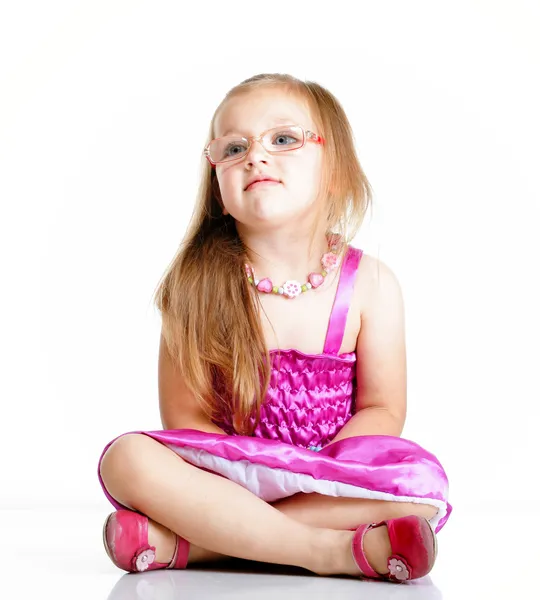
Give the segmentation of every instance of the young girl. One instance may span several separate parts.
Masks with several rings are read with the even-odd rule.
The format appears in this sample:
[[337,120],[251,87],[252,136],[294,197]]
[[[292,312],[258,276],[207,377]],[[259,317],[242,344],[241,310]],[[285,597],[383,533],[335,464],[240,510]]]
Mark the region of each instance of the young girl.
[[413,442],[400,438],[406,414],[406,369],[403,304],[399,285],[390,268],[348,243],[360,229],[372,192],[356,156],[353,135],[345,113],[336,98],[322,86],[285,75],[256,75],[232,89],[214,112],[204,156],[205,166],[195,213],[184,243],[157,289],[156,302],[163,316],[158,368],[160,411],[164,430],[130,432],[108,443],[100,458],[98,472],[103,491],[117,510],[106,519],[103,532],[104,545],[113,563],[126,571],[171,568],[232,557],[302,567],[320,575],[343,574],[401,582],[426,575],[435,563],[436,535],[450,515],[447,477],[436,457]]

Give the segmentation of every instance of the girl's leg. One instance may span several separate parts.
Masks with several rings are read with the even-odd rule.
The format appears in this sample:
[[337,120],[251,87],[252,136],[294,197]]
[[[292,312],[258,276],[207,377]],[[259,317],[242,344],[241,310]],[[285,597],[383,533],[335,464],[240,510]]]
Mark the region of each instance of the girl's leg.
[[437,508],[431,505],[406,502],[395,502],[378,500],[335,497],[327,496],[316,493],[306,494],[300,493],[271,504],[281,512],[305,524],[317,527],[343,530],[357,527],[361,524],[374,522],[411,515],[421,516],[430,519],[437,513]]
[[[431,505],[363,499],[329,497],[315,493],[309,494],[300,493],[272,504],[279,512],[304,524],[319,528],[326,528],[340,530],[349,530],[365,523],[375,522],[410,515],[422,516],[430,520],[438,510]],[[379,572],[385,572],[386,564],[385,558],[390,554],[387,534],[384,527],[369,531],[366,537],[370,561]],[[162,554],[157,557],[158,562],[170,562],[174,551],[175,535],[171,531],[159,524],[151,521],[150,526],[151,542]],[[191,544],[188,564],[228,559],[228,557]]]
[[[337,530],[350,530],[362,524],[381,521],[411,515],[421,516],[430,519],[437,513],[437,507],[417,503],[382,501],[378,500],[331,497],[316,493],[306,494],[300,493],[272,504],[278,511],[306,525]],[[386,528],[378,528],[367,533],[366,542],[369,560],[376,570],[382,573],[386,572],[386,557],[391,553]],[[189,562],[208,562],[229,558],[192,545],[190,551]],[[174,549],[175,535],[164,527],[158,540],[167,550],[162,562],[170,562]],[[159,524],[151,524],[157,528]]]
[[360,574],[350,550],[354,531],[338,531],[306,525],[282,513],[241,486],[225,478],[202,470],[184,461],[169,448],[143,434],[127,434],[115,441],[103,456],[100,471],[104,484],[111,495],[120,503],[140,512],[199,547],[224,555],[270,563],[298,566],[319,574]]

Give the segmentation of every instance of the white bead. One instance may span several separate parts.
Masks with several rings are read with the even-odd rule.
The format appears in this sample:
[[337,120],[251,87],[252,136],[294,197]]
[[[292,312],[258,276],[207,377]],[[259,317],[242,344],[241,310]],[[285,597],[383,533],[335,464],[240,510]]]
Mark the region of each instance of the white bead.
[[295,298],[302,293],[301,286],[300,282],[293,280],[288,280],[284,285],[284,289],[287,289],[286,293],[287,297],[291,298]]
[[259,283],[259,279],[255,279],[254,282],[255,280],[255,285],[258,285]]
[[308,282],[305,284],[307,289],[311,289],[312,288],[312,284]]
[[283,287],[279,287],[278,289],[278,293],[282,295],[284,294],[284,289]]

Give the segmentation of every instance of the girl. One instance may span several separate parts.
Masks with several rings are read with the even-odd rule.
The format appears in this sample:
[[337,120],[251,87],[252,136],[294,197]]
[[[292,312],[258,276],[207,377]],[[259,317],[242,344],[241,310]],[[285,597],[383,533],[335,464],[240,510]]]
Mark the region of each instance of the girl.
[[372,193],[356,155],[350,125],[338,100],[322,86],[285,75],[256,75],[232,89],[215,111],[204,153],[205,167],[195,213],[184,243],[157,289],[156,303],[163,317],[159,359],[159,398],[163,431],[134,431],[110,441],[100,457],[98,472],[103,491],[117,510],[106,519],[103,532],[104,545],[113,563],[127,571],[185,567],[190,564],[233,557],[302,567],[320,575],[343,574],[401,582],[426,575],[435,563],[436,535],[450,515],[447,477],[437,458],[416,444],[400,437],[406,413],[406,371],[403,306],[399,284],[388,267],[349,244],[360,227]]

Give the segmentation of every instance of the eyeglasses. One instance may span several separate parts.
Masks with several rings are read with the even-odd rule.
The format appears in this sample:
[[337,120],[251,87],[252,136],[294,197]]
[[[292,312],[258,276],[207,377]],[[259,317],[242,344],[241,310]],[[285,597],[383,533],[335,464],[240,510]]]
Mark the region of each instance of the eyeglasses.
[[260,141],[266,151],[272,154],[299,149],[305,145],[306,141],[312,141],[316,143],[324,143],[324,138],[311,131],[305,130],[300,126],[292,126],[288,125],[270,129],[257,136],[253,136],[249,138],[233,135],[226,136],[212,140],[204,149],[204,154],[212,166],[219,163],[243,159],[249,151],[253,142]]

